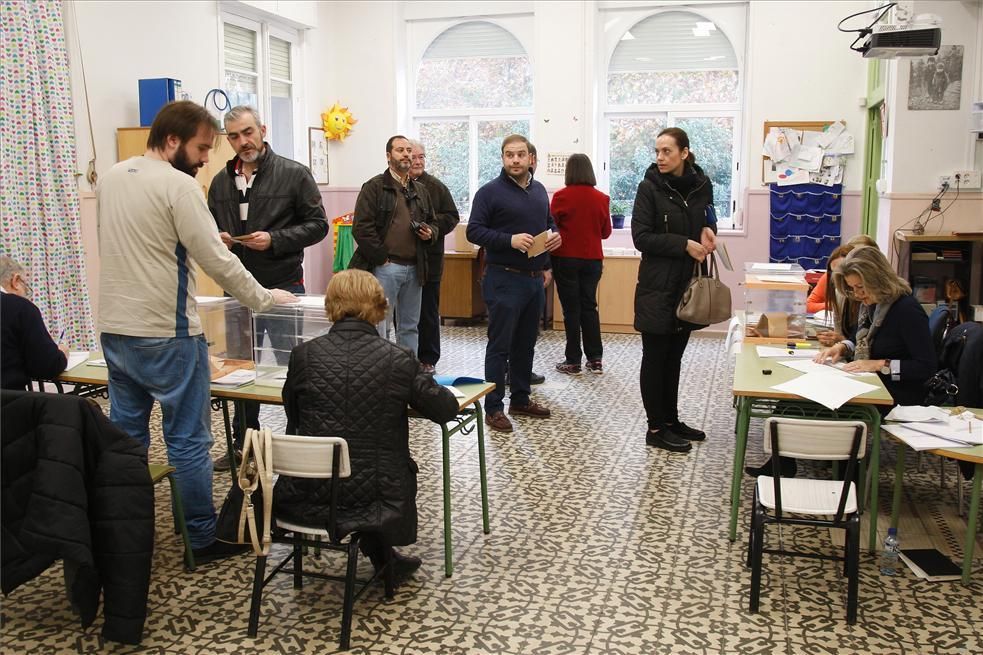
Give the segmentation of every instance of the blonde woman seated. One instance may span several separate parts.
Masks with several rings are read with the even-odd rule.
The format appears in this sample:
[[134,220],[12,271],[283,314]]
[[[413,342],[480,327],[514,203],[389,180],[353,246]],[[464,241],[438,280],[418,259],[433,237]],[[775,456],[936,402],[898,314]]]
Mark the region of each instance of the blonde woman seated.
[[[821,351],[815,358],[817,362],[849,360],[843,370],[850,372],[876,372],[898,405],[920,405],[926,396],[922,384],[936,372],[936,356],[930,338],[927,313],[912,296],[908,283],[897,276],[880,250],[872,247],[858,247],[844,258],[832,279],[839,295],[861,304],[856,329],[849,338]],[[797,469],[795,459],[782,457],[780,461],[782,477],[794,477]],[[771,474],[771,460],[759,467],[746,467],[746,472],[753,476]]]
[[856,332],[852,337],[820,352],[815,360],[850,360],[843,369],[850,372],[877,372],[898,405],[920,405],[925,397],[924,382],[936,372],[936,358],[929,331],[927,314],[911,294],[910,285],[897,275],[879,249],[870,247],[859,247],[847,256],[834,276],[834,284],[841,295],[861,303]]
[[[348,440],[353,474],[343,484],[338,500],[337,526],[340,538],[354,531],[362,533],[361,548],[378,570],[385,561],[386,549],[414,543],[417,535],[416,492],[417,465],[411,458],[408,441],[408,406],[435,422],[444,423],[456,416],[459,405],[454,395],[422,370],[413,352],[379,337],[376,326],[385,316],[387,303],[382,286],[372,274],[359,270],[346,270],[335,274],[328,284],[325,306],[333,325],[328,333],[293,348],[283,393],[288,433],[312,436],[337,436]],[[275,486],[274,505],[277,517],[300,522],[328,519],[329,496],[326,481],[280,477]],[[420,559],[393,552],[397,580],[410,576],[421,564]]]

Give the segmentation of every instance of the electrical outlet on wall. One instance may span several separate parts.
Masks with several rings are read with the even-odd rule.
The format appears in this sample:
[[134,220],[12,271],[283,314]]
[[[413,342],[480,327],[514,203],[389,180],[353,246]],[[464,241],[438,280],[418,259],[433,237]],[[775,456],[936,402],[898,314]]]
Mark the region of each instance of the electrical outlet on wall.
[[960,189],[977,189],[981,188],[981,174],[979,171],[966,170],[962,171],[955,171],[952,177],[955,182],[957,182]]

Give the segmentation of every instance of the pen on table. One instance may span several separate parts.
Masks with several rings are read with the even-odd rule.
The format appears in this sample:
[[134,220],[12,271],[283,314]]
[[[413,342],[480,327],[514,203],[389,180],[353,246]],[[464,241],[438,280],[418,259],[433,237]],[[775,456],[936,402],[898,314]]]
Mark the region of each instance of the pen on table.
[[789,349],[804,348],[811,348],[811,344],[804,342],[789,342],[785,345]]

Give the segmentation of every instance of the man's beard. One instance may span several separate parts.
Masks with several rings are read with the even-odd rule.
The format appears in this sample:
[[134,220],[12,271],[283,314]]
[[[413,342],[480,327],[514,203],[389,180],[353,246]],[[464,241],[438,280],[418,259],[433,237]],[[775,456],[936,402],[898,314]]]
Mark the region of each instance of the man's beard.
[[252,149],[244,150],[238,154],[241,161],[248,163],[252,163],[258,160],[260,154],[260,150],[254,148]]
[[187,174],[192,177],[195,177],[201,165],[194,165],[187,156],[182,143],[174,154],[174,158],[170,162],[173,167]]

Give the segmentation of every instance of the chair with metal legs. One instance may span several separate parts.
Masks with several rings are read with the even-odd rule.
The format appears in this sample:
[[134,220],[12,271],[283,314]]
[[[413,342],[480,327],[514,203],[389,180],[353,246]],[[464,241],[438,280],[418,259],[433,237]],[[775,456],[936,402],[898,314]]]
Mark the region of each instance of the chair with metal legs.
[[[844,561],[844,574],[848,579],[847,602],[847,623],[854,624],[857,617],[861,510],[853,475],[857,465],[858,453],[865,452],[867,425],[860,421],[830,421],[772,417],[765,420],[763,436],[765,454],[772,455],[772,476],[759,476],[755,486],[748,548],[747,565],[752,569],[749,609],[753,614],[759,610],[763,553],[788,555]],[[765,527],[770,524],[810,526],[822,529],[837,528],[846,531],[844,553],[835,555],[764,548]],[[846,461],[846,469],[843,481],[780,477],[779,455],[801,459]]]
[[[248,625],[248,636],[255,637],[258,631],[259,616],[263,589],[278,573],[292,574],[294,589],[302,589],[304,576],[342,581],[345,585],[340,640],[341,651],[349,649],[354,602],[370,585],[381,577],[384,582],[385,598],[394,596],[395,580],[392,561],[387,553],[383,568],[367,580],[356,580],[360,535],[354,532],[343,539],[337,538],[336,523],[337,498],[341,480],[351,476],[351,469],[347,442],[342,438],[286,435],[273,435],[272,460],[273,473],[294,477],[330,480],[330,495],[329,518],[326,523],[293,523],[273,518],[270,539],[273,544],[289,544],[292,551],[266,575],[267,556],[257,555]],[[320,554],[320,550],[332,550],[344,553],[347,559],[345,576],[334,576],[304,570],[303,555],[310,550]],[[293,567],[284,569],[291,561]]]

